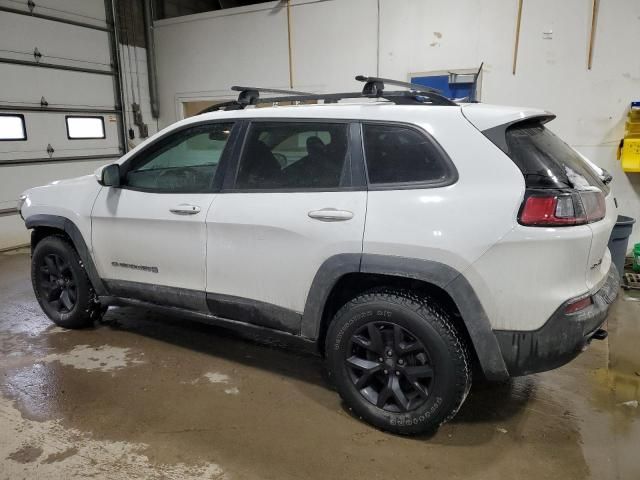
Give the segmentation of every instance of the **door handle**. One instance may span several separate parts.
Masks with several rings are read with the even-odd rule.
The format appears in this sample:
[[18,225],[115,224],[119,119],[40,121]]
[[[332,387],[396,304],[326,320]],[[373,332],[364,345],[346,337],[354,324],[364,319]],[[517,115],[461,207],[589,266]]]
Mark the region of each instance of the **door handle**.
[[308,212],[308,216],[313,219],[330,222],[337,221],[344,221],[349,220],[353,218],[353,212],[345,210],[340,210],[332,208],[323,208],[325,209],[315,210]]
[[188,204],[181,204],[174,207],[170,208],[170,212],[177,215],[193,215],[199,213],[201,210],[199,206]]

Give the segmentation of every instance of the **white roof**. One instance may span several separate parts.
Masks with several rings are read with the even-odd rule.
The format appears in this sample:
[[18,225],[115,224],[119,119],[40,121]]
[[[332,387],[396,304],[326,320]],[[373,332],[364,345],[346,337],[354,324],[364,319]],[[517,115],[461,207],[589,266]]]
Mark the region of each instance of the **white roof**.
[[421,113],[430,118],[436,111],[438,116],[446,112],[457,115],[461,109],[465,117],[479,129],[482,130],[506,123],[537,116],[547,116],[552,114],[541,109],[483,104],[477,103],[462,104],[458,107],[426,105],[397,105],[387,101],[369,102],[360,101],[328,104],[275,106],[271,107],[255,108],[251,107],[241,110],[218,111],[202,114],[187,120],[195,121],[210,119],[235,118],[275,118],[279,117],[302,118],[336,118],[355,119],[396,120],[398,116],[406,115],[413,118],[416,113]]

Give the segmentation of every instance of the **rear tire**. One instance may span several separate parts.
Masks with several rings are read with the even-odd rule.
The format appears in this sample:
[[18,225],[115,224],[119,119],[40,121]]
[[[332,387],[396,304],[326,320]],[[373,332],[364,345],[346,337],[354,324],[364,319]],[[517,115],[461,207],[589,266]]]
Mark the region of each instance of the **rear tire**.
[[33,289],[39,304],[44,312],[53,322],[62,327],[76,329],[90,326],[103,315],[106,309],[100,304],[80,258],[72,244],[63,236],[52,235],[42,239],[36,246],[33,252],[31,266],[31,274]]
[[433,431],[456,414],[468,394],[471,384],[471,366],[465,342],[451,320],[450,315],[431,298],[418,296],[406,290],[382,289],[365,293],[355,298],[342,307],[329,326],[326,342],[326,355],[329,374],[346,405],[356,416],[381,429],[398,434],[411,435]]

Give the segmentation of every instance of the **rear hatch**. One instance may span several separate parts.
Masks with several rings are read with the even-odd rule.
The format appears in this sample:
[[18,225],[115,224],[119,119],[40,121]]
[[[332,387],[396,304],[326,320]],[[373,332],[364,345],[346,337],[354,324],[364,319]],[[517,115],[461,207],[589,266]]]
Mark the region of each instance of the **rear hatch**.
[[[587,263],[584,267],[588,290],[597,289],[605,279],[610,266],[610,256],[607,249],[608,240],[617,217],[615,202],[604,180],[608,175],[593,164],[544,126],[555,117],[549,112],[519,109],[477,108],[474,104],[463,107],[464,116],[478,128],[516,164],[525,178],[526,192],[518,217],[519,223],[530,227],[564,228],[585,224],[591,229],[592,239]],[[496,111],[495,124],[491,121],[491,111]]]

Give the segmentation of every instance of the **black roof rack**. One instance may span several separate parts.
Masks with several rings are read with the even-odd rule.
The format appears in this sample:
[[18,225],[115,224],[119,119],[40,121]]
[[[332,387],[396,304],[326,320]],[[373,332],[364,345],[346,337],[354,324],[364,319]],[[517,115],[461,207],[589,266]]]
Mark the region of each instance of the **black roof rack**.
[[365,83],[362,93],[363,96],[376,98],[379,97],[385,98],[384,90],[386,84],[407,88],[412,92],[422,94],[428,98],[431,104],[436,105],[456,105],[456,103],[446,97],[438,90],[432,88],[417,84],[379,77],[371,77],[359,75],[354,78],[358,81]]
[[363,89],[363,94],[365,90],[370,91],[378,90],[384,91],[384,84],[388,84],[390,85],[404,87],[413,91],[439,95],[442,96],[442,91],[429,87],[423,85],[378,77],[371,77],[359,75],[354,78],[361,82],[365,82],[365,86]]
[[[322,100],[326,103],[335,103],[343,99],[356,98],[381,98],[397,104],[406,105],[421,105],[425,104],[454,106],[458,104],[443,96],[438,90],[417,84],[376,77],[370,77],[359,75],[355,79],[365,83],[362,92],[353,92],[318,94],[289,90],[283,90],[266,88],[233,86],[231,90],[240,92],[237,100],[225,102],[211,106],[203,110],[198,114],[222,110],[234,110],[243,109],[247,106],[268,103],[314,101]],[[391,85],[407,88],[407,91],[385,91],[385,83]],[[272,93],[281,93],[286,96],[261,98],[259,92]]]
[[311,93],[298,91],[260,87],[249,87],[233,85],[230,90],[240,92],[236,100],[219,103],[206,108],[197,114],[201,114],[221,110],[234,110],[243,109],[249,105],[254,105],[258,103],[266,103],[270,101],[269,97],[263,102],[261,102],[260,93],[271,93],[298,96],[312,95]]
[[252,105],[256,103],[259,98],[260,93],[271,93],[289,95],[310,95],[310,93],[291,90],[275,89],[271,88],[255,87],[233,86],[232,85],[231,90],[240,92],[237,101],[238,103],[246,105]]

